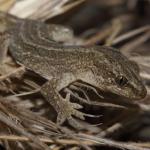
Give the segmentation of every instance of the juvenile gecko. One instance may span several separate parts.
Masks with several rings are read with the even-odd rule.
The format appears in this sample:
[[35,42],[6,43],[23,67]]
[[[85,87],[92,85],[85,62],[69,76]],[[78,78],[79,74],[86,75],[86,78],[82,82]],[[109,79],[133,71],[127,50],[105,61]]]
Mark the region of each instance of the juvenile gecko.
[[[13,20],[15,19],[8,15],[2,15],[3,19],[7,21],[6,24],[9,25],[7,32],[3,33],[0,41],[4,41],[0,45],[0,55],[3,59],[5,54],[6,56],[6,52],[9,48],[10,53],[17,63],[22,64],[27,68],[47,79],[47,81],[41,88],[41,93],[50,104],[54,107],[58,114],[57,117],[57,123],[62,124],[66,119],[71,122],[73,121],[72,115],[78,118],[84,119],[84,114],[78,110],[81,106],[79,104],[70,102],[67,97],[63,98],[59,93],[59,91],[75,81],[80,80],[98,88],[103,91],[107,91],[127,98],[133,100],[137,100],[145,97],[146,93],[146,89],[141,80],[139,74],[139,69],[135,62],[130,61],[126,57],[122,55],[120,51],[114,48],[102,46],[92,46],[88,47],[78,46],[65,46],[58,41],[64,41],[70,38],[72,35],[71,31],[67,28],[62,26],[56,25],[48,25],[42,22],[33,20],[22,19],[18,19],[14,24]],[[11,22],[14,25],[10,25]]]

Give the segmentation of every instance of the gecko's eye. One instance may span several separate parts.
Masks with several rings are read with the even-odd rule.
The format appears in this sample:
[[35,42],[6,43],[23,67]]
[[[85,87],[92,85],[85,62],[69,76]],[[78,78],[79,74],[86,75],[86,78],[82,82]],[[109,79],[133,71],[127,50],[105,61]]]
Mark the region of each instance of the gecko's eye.
[[118,76],[116,79],[116,83],[120,86],[125,86],[128,82],[127,78],[123,76]]

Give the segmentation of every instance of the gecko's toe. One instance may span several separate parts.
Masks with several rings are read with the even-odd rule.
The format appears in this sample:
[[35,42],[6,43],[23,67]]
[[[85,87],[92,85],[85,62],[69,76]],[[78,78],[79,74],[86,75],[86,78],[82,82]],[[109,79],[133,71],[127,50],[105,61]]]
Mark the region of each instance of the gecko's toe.
[[68,120],[69,125],[70,125],[74,128],[80,130],[86,128],[84,126],[75,119],[73,117],[69,117]]
[[69,103],[70,103],[71,107],[76,109],[80,109],[84,107],[79,104],[75,103],[71,103],[70,100],[70,95],[72,94],[68,93],[67,94],[65,98],[63,98],[63,101],[65,101]]
[[102,116],[103,115],[94,115],[85,113],[75,110],[74,114],[73,115],[82,120],[85,120],[85,117],[96,118],[98,118]]
[[71,103],[72,107],[75,109],[82,109],[84,107],[82,105],[75,103]]
[[85,120],[84,114],[85,115],[84,113],[77,110],[74,110],[72,115],[73,115],[78,118],[82,120]]
[[[57,124],[62,124],[66,121],[64,120],[71,120],[69,119],[73,117],[71,116],[74,116],[82,120],[85,120],[84,115],[85,114],[75,109],[74,106],[75,102],[72,106],[72,103],[70,103],[69,107],[66,105],[64,105],[63,110],[62,109],[59,113],[58,111],[57,120]],[[78,106],[80,105],[75,105]]]
[[57,124],[60,125],[64,123],[66,119],[66,118],[62,113],[58,113],[57,118]]

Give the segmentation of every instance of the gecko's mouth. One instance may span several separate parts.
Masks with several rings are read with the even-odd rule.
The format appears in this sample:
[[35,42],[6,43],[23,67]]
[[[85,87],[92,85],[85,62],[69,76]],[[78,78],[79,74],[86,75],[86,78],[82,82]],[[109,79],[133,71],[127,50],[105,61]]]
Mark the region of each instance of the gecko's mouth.
[[107,89],[106,88],[104,93],[108,93],[104,95],[107,95],[105,96],[109,98],[109,94],[110,96],[111,94],[115,96],[112,97],[116,98],[114,97],[118,97],[122,98],[121,97],[126,99],[133,100],[140,100],[144,98],[146,96],[147,92],[147,91],[144,85],[140,84],[142,85],[138,86],[138,89],[133,89],[135,90],[131,89],[124,89],[112,88],[112,87]]
[[143,86],[142,90],[137,90],[133,92],[129,92],[131,93],[120,91],[121,92],[116,91],[118,92],[111,92],[114,94],[120,96],[118,97],[123,97],[127,99],[134,100],[140,100],[144,98],[146,96],[147,92],[146,88]]

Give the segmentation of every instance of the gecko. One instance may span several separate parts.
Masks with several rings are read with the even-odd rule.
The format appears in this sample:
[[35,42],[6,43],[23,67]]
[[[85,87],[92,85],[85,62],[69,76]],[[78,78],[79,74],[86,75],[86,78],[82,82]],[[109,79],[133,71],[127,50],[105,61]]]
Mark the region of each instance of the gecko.
[[37,20],[23,19],[16,18],[11,16],[7,14],[1,14],[0,17],[3,18],[7,30],[1,34],[0,39],[0,50],[1,64],[6,55],[8,50],[16,62],[25,66],[25,68],[31,70],[36,73],[45,78],[48,81],[42,85],[40,91],[44,98],[53,106],[57,113],[57,123],[60,124],[67,120],[68,121],[73,122],[73,116],[78,117],[76,118],[84,119],[85,114],[79,110],[81,107],[81,105],[74,102],[69,101],[69,95],[64,98],[60,95],[59,91],[69,85],[77,81],[82,81],[91,85],[103,91],[113,93],[120,96],[127,98],[131,100],[138,100],[144,98],[146,95],[146,89],[139,75],[139,68],[137,64],[126,57],[117,49],[111,47],[94,45],[92,46],[63,45],[62,42],[71,39],[73,35],[72,30],[64,26],[52,24],[47,24]]

